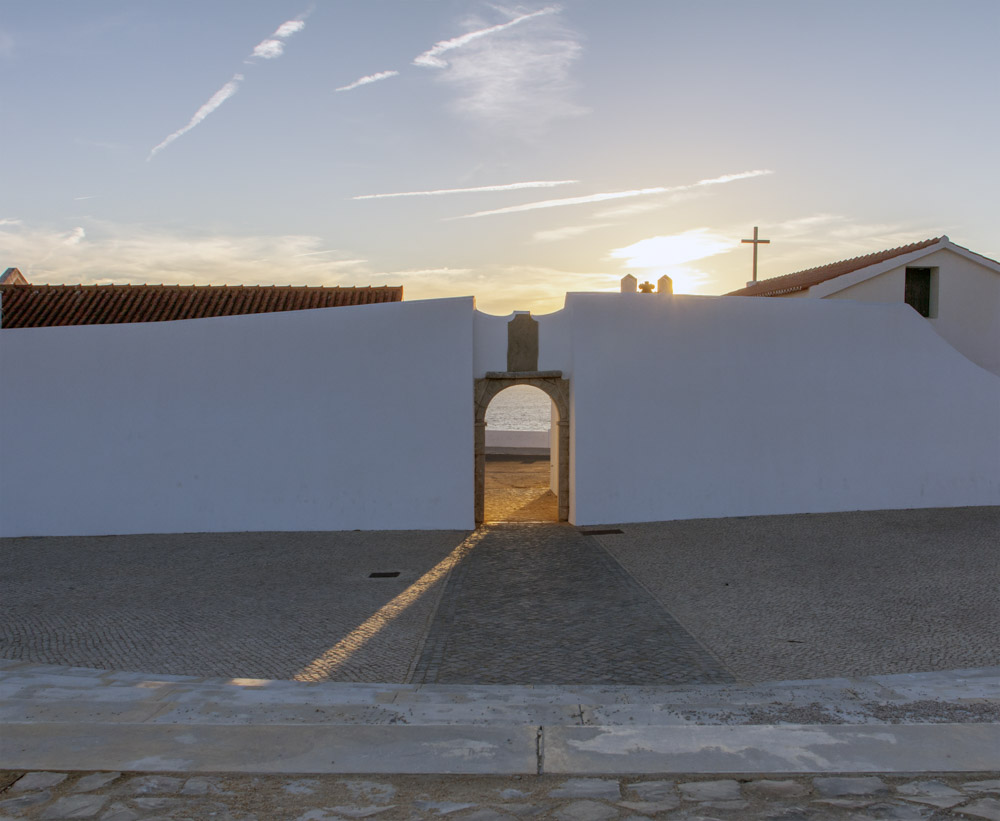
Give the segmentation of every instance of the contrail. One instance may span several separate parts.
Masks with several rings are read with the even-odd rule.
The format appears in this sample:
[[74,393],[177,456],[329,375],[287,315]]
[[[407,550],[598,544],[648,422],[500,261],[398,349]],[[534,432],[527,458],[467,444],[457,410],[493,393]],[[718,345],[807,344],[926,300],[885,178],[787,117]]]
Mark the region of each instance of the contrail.
[[399,72],[395,70],[389,70],[369,75],[364,76],[348,85],[336,88],[336,92],[350,91],[361,86],[373,83],[399,75]]
[[449,219],[467,219],[493,215],[524,212],[541,209],[599,202],[620,199],[686,191],[702,187],[770,174],[774,171],[761,169],[702,180],[692,184],[668,187],[656,187],[615,192],[601,193],[576,197],[539,201],[497,209],[481,211]]
[[556,13],[561,9],[554,5],[535,12],[522,15],[511,20],[509,22],[470,32],[448,40],[440,41],[413,60],[413,64],[417,65],[441,68],[447,67],[448,63],[438,56],[444,53],[460,47],[475,40],[509,28],[527,20],[541,16]]
[[244,79],[243,74],[235,74],[232,79],[220,89],[203,105],[198,109],[187,125],[171,134],[159,144],[153,148],[147,158],[148,163],[156,154],[168,145],[194,128],[237,92],[240,84]]
[[[240,84],[245,77],[238,73],[203,105],[196,112],[187,125],[171,134],[151,150],[147,158],[147,163],[160,151],[168,145],[191,130],[237,92]],[[284,48],[284,40],[303,29],[305,25],[304,18],[313,11],[311,7],[300,16],[282,23],[270,37],[260,42],[254,49],[250,57],[243,61],[251,65],[253,58],[273,59],[282,55]]]
[[356,196],[351,199],[360,200],[405,197],[432,196],[461,193],[493,192],[534,188],[545,188],[578,183],[578,180],[564,180],[562,181],[541,181],[521,182],[508,184],[463,188],[443,189],[419,191],[373,194]]

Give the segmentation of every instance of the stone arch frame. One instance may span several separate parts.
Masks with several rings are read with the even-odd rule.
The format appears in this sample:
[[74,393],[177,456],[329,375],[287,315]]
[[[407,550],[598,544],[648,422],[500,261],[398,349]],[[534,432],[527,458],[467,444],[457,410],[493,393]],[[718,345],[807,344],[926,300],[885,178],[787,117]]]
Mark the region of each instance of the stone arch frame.
[[514,385],[527,385],[538,388],[548,395],[555,405],[558,416],[557,456],[558,460],[557,491],[557,521],[566,522],[569,518],[569,438],[570,428],[569,381],[562,378],[562,371],[545,372],[487,372],[484,378],[474,379],[475,467],[475,522],[477,526],[483,523],[485,516],[484,492],[485,488],[485,468],[486,410],[493,398],[503,390]]

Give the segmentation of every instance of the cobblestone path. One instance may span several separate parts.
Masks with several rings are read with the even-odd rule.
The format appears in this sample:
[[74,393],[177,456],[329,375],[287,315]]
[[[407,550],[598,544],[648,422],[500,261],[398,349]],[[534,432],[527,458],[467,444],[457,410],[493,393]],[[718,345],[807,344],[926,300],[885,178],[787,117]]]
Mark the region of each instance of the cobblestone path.
[[451,574],[412,680],[417,682],[499,684],[652,684],[719,683],[733,680],[729,673],[593,539],[567,526],[544,524],[509,524],[494,526]]
[[51,819],[91,818],[103,821],[188,821],[332,821],[373,817],[383,821],[418,821],[445,817],[451,821],[514,821],[531,818],[564,821],[636,821],[653,817],[667,821],[709,821],[729,818],[744,821],[878,821],[940,821],[944,819],[1000,819],[1000,780],[995,773],[914,776],[863,774],[842,777],[670,776],[571,778],[544,776],[355,776],[145,775],[115,772],[80,773],[0,771],[0,813],[4,818]]

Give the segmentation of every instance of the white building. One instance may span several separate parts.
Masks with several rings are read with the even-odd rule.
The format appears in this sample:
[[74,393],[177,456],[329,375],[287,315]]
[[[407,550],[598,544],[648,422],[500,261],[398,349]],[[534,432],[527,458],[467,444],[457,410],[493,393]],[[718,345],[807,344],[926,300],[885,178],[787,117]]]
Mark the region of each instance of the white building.
[[982,367],[1000,376],[1000,263],[955,244],[945,235],[904,246],[756,282],[727,295],[733,296],[812,297],[887,303],[904,302],[912,306],[951,346]]

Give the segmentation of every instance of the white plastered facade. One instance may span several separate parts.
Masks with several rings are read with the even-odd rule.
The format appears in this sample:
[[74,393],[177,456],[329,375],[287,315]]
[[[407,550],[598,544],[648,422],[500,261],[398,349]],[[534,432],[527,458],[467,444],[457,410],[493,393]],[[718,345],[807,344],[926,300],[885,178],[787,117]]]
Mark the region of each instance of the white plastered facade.
[[962,248],[943,238],[940,242],[925,249],[844,275],[813,286],[805,292],[796,292],[792,295],[886,303],[904,303],[906,267],[930,268],[932,272],[931,316],[924,320],[961,353],[980,366],[1000,376],[1000,264]]
[[[474,381],[506,367],[506,318],[479,313],[471,297],[163,323],[5,330],[0,333],[0,536],[212,531],[472,528],[474,516]],[[568,294],[564,310],[539,317],[539,371],[560,371],[569,386],[569,519],[578,525],[711,517],[848,510],[1000,504],[1000,378],[964,358],[906,304],[632,294]]]

